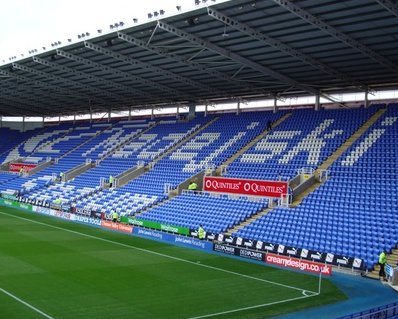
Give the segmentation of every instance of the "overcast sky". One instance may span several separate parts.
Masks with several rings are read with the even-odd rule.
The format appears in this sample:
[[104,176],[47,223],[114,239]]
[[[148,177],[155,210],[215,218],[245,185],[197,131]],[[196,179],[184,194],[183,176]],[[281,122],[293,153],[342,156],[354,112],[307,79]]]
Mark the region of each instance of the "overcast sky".
[[[68,37],[77,42],[77,34],[88,32],[92,35],[97,34],[97,30],[101,28],[105,32],[109,31],[109,25],[123,21],[126,27],[133,25],[133,18],[138,18],[140,22],[148,20],[148,12],[158,11],[163,8],[167,15],[178,13],[176,8],[179,4],[184,12],[195,8],[194,0],[113,0],[109,1],[103,0],[2,0],[0,10],[0,65],[4,59],[7,64],[10,56],[15,56],[20,59],[22,53],[27,57],[29,51],[35,49],[42,51],[42,47],[51,48],[51,43],[59,41],[66,45]],[[216,2],[224,2],[220,0]]]

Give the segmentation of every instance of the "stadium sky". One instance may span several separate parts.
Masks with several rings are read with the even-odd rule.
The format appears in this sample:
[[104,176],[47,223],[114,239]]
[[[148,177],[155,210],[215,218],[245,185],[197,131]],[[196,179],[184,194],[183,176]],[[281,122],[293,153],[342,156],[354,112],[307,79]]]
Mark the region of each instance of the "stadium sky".
[[[78,41],[77,34],[89,32],[91,36],[96,36],[99,28],[105,33],[110,31],[110,25],[124,21],[125,27],[133,25],[133,18],[137,18],[140,23],[148,20],[148,13],[164,9],[165,16],[177,13],[176,5],[181,6],[183,12],[196,8],[194,0],[101,0],[14,0],[12,1],[2,1],[0,12],[0,64],[9,63],[9,57],[16,56],[17,60],[22,58],[21,53],[25,57],[29,56],[29,51],[37,49],[39,53],[43,52],[43,48],[51,49],[51,43],[61,41],[63,46],[68,43],[67,39],[71,38],[74,41]],[[218,3],[226,0],[217,0]]]

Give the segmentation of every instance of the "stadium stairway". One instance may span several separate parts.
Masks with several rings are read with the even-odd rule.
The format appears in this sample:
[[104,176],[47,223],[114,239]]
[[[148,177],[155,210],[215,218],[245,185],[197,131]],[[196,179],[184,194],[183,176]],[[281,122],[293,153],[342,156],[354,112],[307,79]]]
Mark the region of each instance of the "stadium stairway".
[[[387,254],[387,263],[395,267],[397,264],[398,266],[398,248],[392,250],[391,254]],[[366,277],[374,279],[379,279],[379,273],[380,267],[377,263],[373,270],[367,273],[366,276]]]
[[177,149],[182,145],[207,128],[209,126],[215,122],[220,118],[218,117],[214,117],[214,118],[203,125],[181,140],[181,141],[177,143],[165,152],[154,159],[152,163],[153,165],[155,164],[165,157],[169,155]]
[[344,143],[326,160],[319,167],[319,169],[323,169],[325,170],[329,168],[345,151],[369,129],[386,111],[386,108],[381,108],[364,123],[348,140]]
[[113,155],[114,154],[124,146],[129,143],[133,140],[136,139],[145,134],[159,124],[159,122],[154,122],[154,123],[150,125],[149,124],[147,128],[125,140],[112,149],[101,157],[100,162]]
[[[385,113],[386,109],[380,109],[373,115],[348,139],[333,153],[318,167],[321,169],[327,169],[358,139],[364,134],[369,127],[370,127]],[[229,229],[226,233],[227,235],[231,235],[246,226],[263,216],[270,212],[274,207],[270,207],[263,210],[239,224]],[[296,197],[291,205],[292,208],[298,206],[305,197],[310,193],[317,189],[321,184],[318,180],[316,183],[312,185],[306,190],[298,196]],[[275,124],[276,125],[281,123],[291,115],[290,112],[279,119]],[[259,135],[258,141],[268,133],[266,131]],[[250,144],[257,142],[255,138]],[[245,148],[240,151],[243,153]],[[248,149],[251,147],[250,145]]]
[[225,234],[230,236],[234,233],[253,222],[259,218],[269,213],[273,208],[274,207],[268,207],[260,211],[256,214],[251,216],[245,220],[241,223],[227,230]]
[[[255,138],[247,144],[240,150],[228,159],[221,165],[216,169],[215,174],[215,175],[219,176],[222,175],[222,167],[227,166],[237,159],[240,156],[248,150],[267,135],[269,131],[270,130],[266,129],[262,132]],[[272,124],[272,128],[275,128],[284,121],[291,116],[291,113],[287,113],[281,117],[273,123]]]
[[[380,109],[374,114],[348,139],[317,168],[320,170],[326,170],[356,141],[386,112],[385,108]],[[321,184],[317,176],[316,182],[304,191],[294,198],[293,203],[292,201],[291,207],[295,207],[299,205],[306,196],[311,193],[318,188]]]
[[[218,117],[215,117],[215,118],[203,125],[176,144],[166,151],[157,157],[151,162],[145,166],[143,171],[140,175],[148,171],[159,161],[163,158],[169,155],[182,145],[213,123],[218,120]],[[123,183],[117,185],[117,187],[123,186],[130,182],[132,180],[138,177],[139,175],[134,175],[133,174],[131,178],[124,178],[129,174],[131,174],[131,169],[129,169],[117,176],[117,180],[123,179]],[[176,194],[171,194],[171,198],[172,197],[176,196]]]
[[[113,124],[109,123],[109,126],[105,126],[104,128],[88,139],[84,141],[80,144],[77,145],[62,155],[61,154],[60,159],[64,158],[65,157],[71,153],[84,145],[88,143],[92,140],[96,138],[97,136],[101,134],[113,126],[111,125]],[[65,136],[67,134],[66,132]]]

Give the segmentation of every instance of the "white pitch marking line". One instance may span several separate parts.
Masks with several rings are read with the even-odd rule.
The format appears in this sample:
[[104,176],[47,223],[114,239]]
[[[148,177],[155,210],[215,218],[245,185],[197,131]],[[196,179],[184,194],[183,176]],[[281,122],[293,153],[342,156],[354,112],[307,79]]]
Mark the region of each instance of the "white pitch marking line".
[[45,317],[49,319],[55,319],[49,315],[48,315],[42,311],[30,304],[21,299],[9,292],[1,288],[0,287],[0,291],[1,291],[5,294],[19,302],[33,310]]
[[248,310],[269,306],[277,304],[280,304],[288,302],[307,298],[312,297],[318,295],[316,294],[308,296],[308,295],[287,299],[274,302],[268,303],[252,306],[241,308],[231,310],[227,311],[209,314],[194,317],[186,318],[189,319],[199,319],[211,317],[221,315]]
[[[271,284],[291,289],[297,290],[302,292],[304,289],[291,286],[259,278],[243,274],[228,270],[207,265],[164,254],[149,250],[125,244],[118,242],[87,234],[76,231],[71,230],[56,226],[42,222],[31,220],[26,218],[3,212],[0,212],[0,214],[19,219],[46,226],[52,228],[68,232],[82,236],[114,244],[128,248],[133,249],[155,255],[179,261],[194,265],[235,275],[254,280]],[[310,291],[315,294],[318,293]]]

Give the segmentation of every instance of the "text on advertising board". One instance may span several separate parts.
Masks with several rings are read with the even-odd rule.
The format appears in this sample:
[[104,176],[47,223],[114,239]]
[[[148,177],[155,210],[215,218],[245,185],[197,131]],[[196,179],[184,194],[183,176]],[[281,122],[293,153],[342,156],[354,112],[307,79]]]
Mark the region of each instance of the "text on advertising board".
[[279,266],[314,273],[320,273],[320,272],[324,275],[330,276],[332,273],[332,267],[329,265],[309,261],[301,259],[268,253],[265,257],[265,262]]
[[9,171],[14,172],[20,172],[21,168],[25,171],[29,171],[33,169],[37,166],[36,164],[18,163],[13,163],[9,165]]
[[242,179],[230,178],[213,177],[205,176],[203,186],[204,191],[225,193],[229,193],[247,195],[261,196],[268,197],[278,197],[278,198],[282,195],[286,195],[288,191],[288,183],[286,182]]

